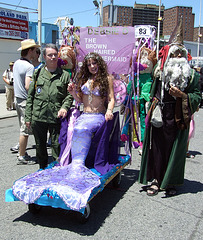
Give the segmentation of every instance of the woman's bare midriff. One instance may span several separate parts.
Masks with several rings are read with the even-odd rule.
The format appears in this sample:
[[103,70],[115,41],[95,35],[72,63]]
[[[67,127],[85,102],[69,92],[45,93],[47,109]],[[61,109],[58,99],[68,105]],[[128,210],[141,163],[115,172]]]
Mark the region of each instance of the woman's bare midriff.
[[90,103],[89,99],[89,95],[87,95],[83,94],[83,103],[84,107],[83,111],[87,113],[104,113],[106,112],[106,108],[104,106],[105,98],[102,99],[102,98],[98,96],[92,95],[92,100]]

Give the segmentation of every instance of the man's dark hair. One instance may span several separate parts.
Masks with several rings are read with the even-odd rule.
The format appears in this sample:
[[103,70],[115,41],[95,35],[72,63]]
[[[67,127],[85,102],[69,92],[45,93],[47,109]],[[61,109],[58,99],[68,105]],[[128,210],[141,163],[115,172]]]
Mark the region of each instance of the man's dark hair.
[[46,49],[49,48],[55,49],[57,52],[58,54],[58,49],[56,45],[51,43],[47,44],[46,44],[45,48],[43,50],[43,55],[46,55]]
[[38,48],[37,47],[36,52],[39,56],[41,53],[40,49]]
[[36,48],[34,47],[30,47],[32,48],[28,48],[21,51],[21,57],[23,57],[27,56],[29,49],[33,50],[32,51]]

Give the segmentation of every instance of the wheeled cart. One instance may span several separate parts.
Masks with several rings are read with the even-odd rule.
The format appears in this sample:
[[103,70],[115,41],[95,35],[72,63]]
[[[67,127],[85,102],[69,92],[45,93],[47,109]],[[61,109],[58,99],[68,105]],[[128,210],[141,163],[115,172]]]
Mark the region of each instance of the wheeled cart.
[[[131,159],[129,155],[119,155],[119,163],[114,166],[110,171],[103,175],[101,175],[95,168],[89,169],[93,172],[99,176],[101,184],[93,189],[90,194],[87,202],[86,207],[79,209],[78,214],[79,221],[83,223],[87,221],[90,215],[90,209],[89,202],[100,192],[101,192],[108,183],[112,182],[113,186],[115,187],[119,187],[121,180],[121,172],[125,167],[127,165],[130,163]],[[39,212],[43,205],[44,206],[50,206],[54,208],[61,208],[67,210],[71,210],[60,197],[57,193],[54,192],[47,189],[42,194],[34,203],[28,204],[28,208],[31,213],[35,214]],[[5,198],[6,202],[19,201],[21,201],[19,199],[15,197],[13,193],[12,188],[6,190]],[[51,167],[54,167],[56,163],[51,163]]]

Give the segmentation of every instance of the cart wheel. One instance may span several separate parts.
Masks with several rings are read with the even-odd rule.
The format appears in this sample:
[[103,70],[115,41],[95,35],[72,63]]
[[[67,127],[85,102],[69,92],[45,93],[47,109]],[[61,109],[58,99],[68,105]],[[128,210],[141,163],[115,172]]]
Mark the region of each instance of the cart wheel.
[[36,214],[40,212],[41,208],[41,206],[34,203],[30,204],[28,206],[29,211],[33,214]]
[[121,172],[119,172],[112,180],[113,187],[118,188],[120,186],[121,182]]
[[78,211],[77,217],[78,221],[83,224],[87,222],[89,218],[90,214],[90,208],[89,204],[87,204],[85,209],[84,214],[83,214],[79,212]]

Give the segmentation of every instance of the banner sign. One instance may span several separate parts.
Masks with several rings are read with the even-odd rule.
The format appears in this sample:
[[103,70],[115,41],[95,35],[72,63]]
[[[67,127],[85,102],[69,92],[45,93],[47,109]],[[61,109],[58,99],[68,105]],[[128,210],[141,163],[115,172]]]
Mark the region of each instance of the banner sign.
[[27,39],[29,36],[29,28],[28,17],[28,13],[21,12],[7,9],[1,8],[0,9],[0,38],[19,39]]
[[135,45],[135,32],[134,27],[87,27],[85,28],[80,28],[79,36],[80,36],[79,44],[75,46],[77,47],[78,59],[78,65],[83,61],[85,55],[90,52],[95,52],[102,56],[107,64],[109,74],[114,72],[118,74],[128,74],[130,70],[131,61],[132,59],[133,49]]

